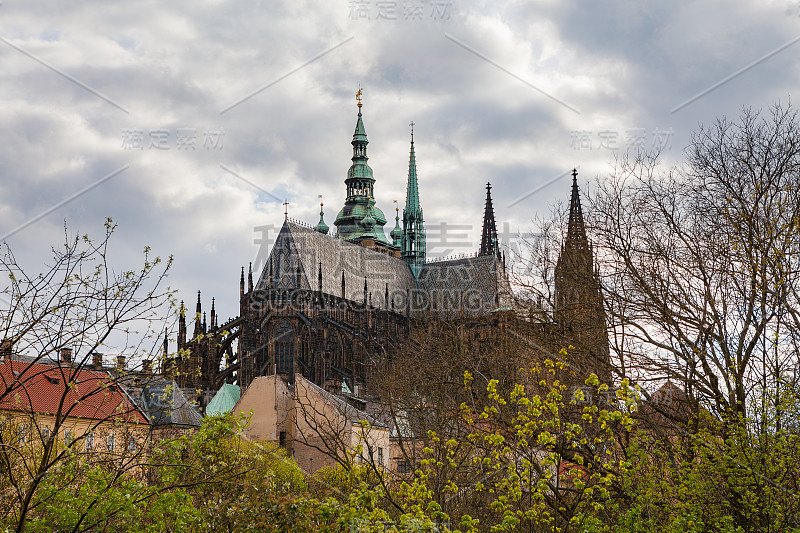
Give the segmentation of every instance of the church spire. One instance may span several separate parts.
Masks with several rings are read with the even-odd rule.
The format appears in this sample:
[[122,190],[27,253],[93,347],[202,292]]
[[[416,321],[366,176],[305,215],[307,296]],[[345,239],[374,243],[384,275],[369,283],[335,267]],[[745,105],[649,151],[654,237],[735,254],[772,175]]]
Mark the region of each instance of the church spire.
[[565,248],[588,248],[588,240],[587,238],[580,199],[579,189],[577,181],[577,170],[573,168],[572,177],[573,177],[568,224],[568,228],[565,243]]
[[486,197],[481,243],[479,253],[480,256],[495,255],[500,258],[500,253],[494,212],[491,194],[491,184],[487,183],[486,188],[487,192]]
[[411,128],[411,137],[409,163],[407,189],[406,210],[413,212],[416,212],[421,210],[420,206],[417,175],[415,153],[414,142],[414,134],[413,129],[414,123],[413,120],[410,124]]
[[577,181],[577,170],[573,169],[567,234],[554,270],[554,302],[553,317],[558,324],[571,330],[576,347],[585,352],[582,356],[579,370],[587,373],[591,371],[597,374],[604,383],[611,380],[606,319],[599,275],[596,269],[593,254],[587,236],[580,198],[580,193]]
[[423,213],[420,205],[413,132],[414,123],[411,121],[411,138],[409,162],[406,205],[403,214],[403,225],[401,243],[401,256],[410,267],[415,277],[419,276],[426,259],[426,242]]

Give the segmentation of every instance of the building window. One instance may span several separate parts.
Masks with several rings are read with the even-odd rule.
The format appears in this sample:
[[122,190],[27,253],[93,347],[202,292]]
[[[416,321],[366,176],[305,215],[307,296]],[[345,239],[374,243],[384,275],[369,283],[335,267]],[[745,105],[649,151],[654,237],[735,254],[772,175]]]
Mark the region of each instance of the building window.
[[93,433],[89,433],[86,435],[85,444],[86,450],[89,451],[93,448],[94,444],[94,437]]
[[28,427],[27,425],[23,425],[19,427],[18,432],[18,441],[20,444],[24,444],[27,440],[28,431]]
[[110,451],[114,451],[115,447],[115,435],[112,433],[107,436],[107,450]]
[[410,466],[408,462],[404,459],[399,459],[397,463],[397,472],[400,473],[406,473],[410,472]]
[[128,451],[132,453],[136,452],[137,446],[137,442],[135,437],[134,436],[130,436],[128,440]]
[[293,374],[293,361],[294,333],[290,324],[286,321],[282,321],[278,326],[275,337],[275,360],[277,373],[282,374]]
[[40,428],[40,432],[42,440],[46,440],[49,438],[50,432],[50,428],[47,426],[43,426]]
[[284,431],[280,431],[279,434],[279,446],[283,448],[286,448],[286,432]]
[[74,440],[73,436],[73,432],[69,430],[65,430],[63,436],[64,443],[66,446],[70,446],[73,442]]
[[377,456],[378,464],[381,466],[383,466],[383,448],[378,447],[380,448],[377,449]]

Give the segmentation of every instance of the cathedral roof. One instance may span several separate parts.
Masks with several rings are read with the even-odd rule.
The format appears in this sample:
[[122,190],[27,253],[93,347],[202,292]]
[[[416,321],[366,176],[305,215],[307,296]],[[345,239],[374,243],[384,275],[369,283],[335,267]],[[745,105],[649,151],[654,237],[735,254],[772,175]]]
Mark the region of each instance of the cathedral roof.
[[443,315],[478,315],[487,314],[495,310],[511,306],[511,289],[501,260],[492,254],[487,256],[475,256],[446,261],[430,262],[425,264],[421,271],[419,279],[420,286],[429,296],[432,310]]
[[[368,298],[371,293],[372,306],[380,308],[390,308],[393,300],[397,311],[405,312],[407,297],[412,296],[412,314],[418,315],[430,310],[440,314],[461,314],[474,315],[487,314],[501,307],[509,305],[511,292],[501,261],[495,256],[475,256],[446,261],[431,262],[424,265],[419,280],[415,280],[409,267],[403,260],[319,233],[312,228],[285,221],[255,288],[263,291],[270,287],[270,278],[274,288],[317,290],[320,267],[322,272],[322,292],[337,296],[341,295],[343,276],[345,284],[345,298],[360,303],[364,301],[364,283],[366,277]],[[385,293],[388,287],[390,301],[386,304]]]
[[387,284],[390,295],[405,295],[406,291],[416,287],[416,283],[406,263],[397,258],[323,234],[286,220],[278,235],[276,241],[256,286],[260,291],[269,288],[271,276],[274,288],[291,289],[296,288],[316,290],[318,285],[318,274],[321,262],[322,268],[322,289],[324,293],[341,296],[342,278],[344,274],[345,288],[345,297],[356,302],[364,302],[364,281],[367,277],[367,292],[372,294],[372,302],[374,307],[384,307],[384,300]]

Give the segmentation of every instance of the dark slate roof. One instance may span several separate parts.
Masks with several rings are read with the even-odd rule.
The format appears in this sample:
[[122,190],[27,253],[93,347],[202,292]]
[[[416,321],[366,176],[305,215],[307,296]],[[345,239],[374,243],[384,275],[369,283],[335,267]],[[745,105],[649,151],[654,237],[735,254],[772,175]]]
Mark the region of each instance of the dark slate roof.
[[501,260],[492,254],[485,256],[474,256],[451,260],[426,263],[421,271],[419,281],[420,287],[430,298],[430,306],[433,311],[442,315],[482,315],[511,305],[511,289]]
[[[317,290],[319,263],[322,263],[323,293],[341,296],[342,271],[345,278],[346,298],[356,302],[363,302],[365,275],[367,279],[367,292],[372,294],[372,303],[374,307],[384,308],[384,297],[387,283],[390,296],[395,298],[396,305],[400,306],[400,299],[404,302],[407,291],[417,286],[408,265],[400,259],[356,245],[329,235],[286,221],[278,235],[275,243],[255,288],[263,291],[269,287],[270,267],[272,265],[275,288],[290,289],[296,288]],[[301,273],[299,287],[297,283],[298,265]]]
[[123,387],[129,395],[153,425],[200,426],[202,418],[201,414],[188,400],[175,382],[159,376],[142,376],[134,374],[122,376]]
[[[344,272],[347,299],[360,303],[364,301],[364,277],[367,277],[367,290],[372,296],[372,306],[383,309],[385,305],[385,292],[388,284],[390,308],[393,301],[398,311],[405,312],[408,298],[412,300],[412,314],[419,316],[431,310],[442,315],[482,315],[511,305],[511,290],[501,260],[494,256],[475,256],[446,261],[429,262],[424,265],[419,280],[415,280],[409,266],[402,260],[319,232],[286,220],[278,236],[255,288],[262,291],[268,288],[271,268],[275,288],[316,290],[318,286],[318,268],[322,263],[322,291],[340,297],[342,276]],[[298,266],[300,273],[298,285]]]

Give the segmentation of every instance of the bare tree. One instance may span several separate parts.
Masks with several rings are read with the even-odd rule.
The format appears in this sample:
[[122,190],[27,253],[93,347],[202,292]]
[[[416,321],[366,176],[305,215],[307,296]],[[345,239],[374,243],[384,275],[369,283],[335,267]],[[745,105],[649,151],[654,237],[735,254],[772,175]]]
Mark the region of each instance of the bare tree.
[[623,160],[610,179],[600,180],[593,200],[594,236],[600,248],[609,317],[625,339],[622,357],[645,374],[678,379],[687,386],[687,394],[722,416],[744,418],[753,402],[797,367],[798,295],[800,248],[800,126],[795,109],[777,104],[767,114],[745,109],[737,122],[721,119],[710,127],[702,127],[693,137],[684,166],[662,171],[653,156]]

